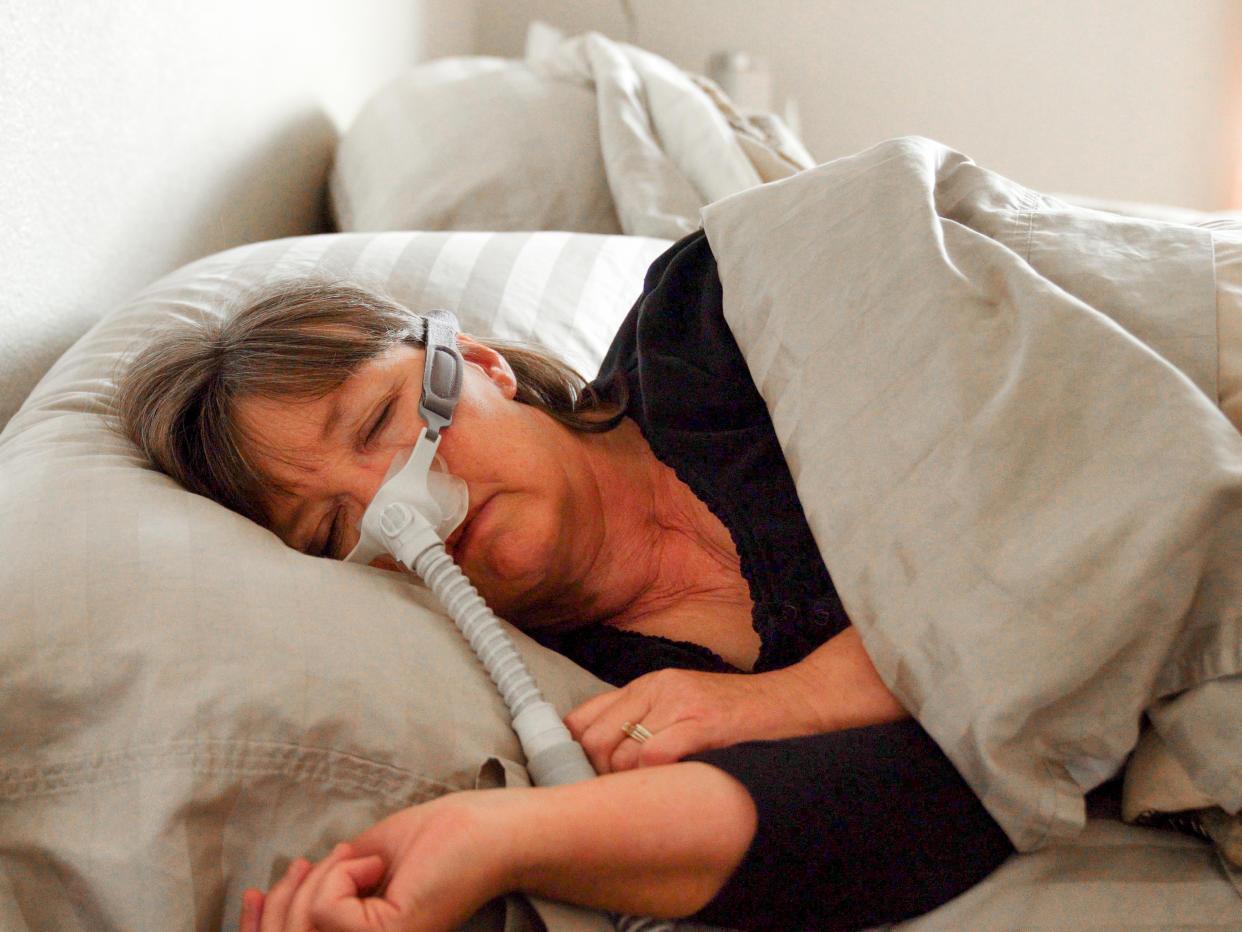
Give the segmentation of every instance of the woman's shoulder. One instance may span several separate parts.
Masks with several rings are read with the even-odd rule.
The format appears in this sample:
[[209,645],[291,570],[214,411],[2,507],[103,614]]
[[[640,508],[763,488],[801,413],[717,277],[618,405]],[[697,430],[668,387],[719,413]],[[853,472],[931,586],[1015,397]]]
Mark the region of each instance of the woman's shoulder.
[[643,292],[620,327],[594,384],[608,395],[610,383],[624,378],[628,392],[630,414],[646,429],[655,425],[688,431],[737,430],[767,419],[766,408],[750,377],[746,362],[723,315],[723,294],[715,260],[705,235],[700,231],[678,241],[652,264],[648,271]]
[[648,270],[643,294],[635,306],[637,329],[649,348],[667,354],[693,358],[705,355],[700,364],[712,368],[745,364],[723,314],[723,292],[716,261],[704,231],[699,231],[680,240],[656,260]]

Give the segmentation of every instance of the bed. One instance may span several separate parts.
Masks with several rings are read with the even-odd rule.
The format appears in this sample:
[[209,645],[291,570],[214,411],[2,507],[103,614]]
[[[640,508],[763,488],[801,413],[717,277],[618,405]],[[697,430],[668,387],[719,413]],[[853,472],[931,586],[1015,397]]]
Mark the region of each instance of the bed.
[[[702,205],[721,202],[708,221],[731,231],[731,197],[764,182],[805,176],[811,159],[780,126],[738,115],[716,91],[653,57],[591,35],[537,49],[529,61],[453,57],[416,68],[376,93],[337,145],[329,192],[336,231],[267,239],[209,255],[135,288],[50,366],[0,432],[0,666],[6,737],[0,750],[0,925],[7,929],[211,929],[234,923],[245,887],[268,885],[294,855],[318,856],[393,810],[458,789],[527,783],[521,752],[487,677],[428,593],[380,571],[307,558],[264,531],[149,470],[108,421],[117,370],[151,332],[172,319],[220,314],[255,284],[308,274],[330,274],[378,288],[414,308],[452,308],[467,331],[542,342],[590,374],[638,291],[646,266],[676,238],[699,225]],[[1238,928],[1242,923],[1242,880],[1219,846],[1186,835],[1123,823],[1122,783],[1112,779],[1090,797],[1085,827],[1016,855],[986,882],[902,929]],[[479,912],[469,929],[605,930],[612,926],[602,914],[513,895]],[[564,711],[605,687],[587,672],[514,633],[548,699]],[[787,350],[759,345],[780,425],[789,413]],[[625,108],[642,105],[649,130],[635,134]],[[1196,388],[1183,378],[1187,406]]]

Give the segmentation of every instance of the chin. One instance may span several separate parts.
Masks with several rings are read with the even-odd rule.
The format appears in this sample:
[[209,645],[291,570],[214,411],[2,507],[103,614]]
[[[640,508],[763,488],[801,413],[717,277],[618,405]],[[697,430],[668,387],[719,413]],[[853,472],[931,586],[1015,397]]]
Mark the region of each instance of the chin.
[[510,540],[505,541],[505,546],[491,548],[482,562],[469,561],[463,570],[493,610],[503,616],[517,616],[526,613],[545,600],[550,576],[548,569],[553,550],[551,546],[538,546],[527,540]]

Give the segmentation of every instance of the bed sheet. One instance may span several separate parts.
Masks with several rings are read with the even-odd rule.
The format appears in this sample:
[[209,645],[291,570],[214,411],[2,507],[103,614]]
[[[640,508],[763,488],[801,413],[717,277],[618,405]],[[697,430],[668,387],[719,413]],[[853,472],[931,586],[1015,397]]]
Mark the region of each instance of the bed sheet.
[[[928,140],[902,139],[718,203],[705,212],[707,234],[720,264],[726,313],[769,408],[817,540],[847,608],[883,678],[942,747],[1021,850],[1078,832],[1084,821],[1084,793],[1118,773],[1137,740],[1142,714],[1159,699],[1238,672],[1242,655],[1242,439],[1217,407],[1216,294],[1210,231],[1075,208],[1019,186]],[[1238,808],[1242,717],[1223,709],[1199,735],[1211,744],[1181,758],[1194,779],[1231,813]]]
[[1236,873],[1227,870],[1212,847],[1193,838],[1124,825],[1112,818],[1089,819],[1081,835],[1012,858],[987,880],[929,914],[912,921],[885,927],[896,932],[957,932],[964,930],[1118,930],[1233,930],[1242,922],[1242,886]]

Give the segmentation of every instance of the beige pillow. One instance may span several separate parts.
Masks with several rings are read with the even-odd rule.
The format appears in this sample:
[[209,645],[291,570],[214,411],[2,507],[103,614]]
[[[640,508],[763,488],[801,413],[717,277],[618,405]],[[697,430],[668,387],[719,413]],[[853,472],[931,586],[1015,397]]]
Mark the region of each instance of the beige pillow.
[[451,58],[418,66],[380,90],[364,107],[340,141],[330,179],[331,200],[338,228],[344,231],[417,230],[560,230],[612,234],[621,233],[601,156],[595,92],[585,85],[538,76],[522,62],[491,58]]
[[[215,928],[235,921],[243,888],[268,885],[291,856],[315,856],[397,808],[458,788],[525,780],[520,750],[493,686],[430,594],[382,571],[307,557],[284,546],[275,536],[146,468],[130,445],[106,425],[117,364],[168,319],[218,314],[236,295],[264,280],[321,271],[380,286],[416,308],[448,307],[473,331],[543,339],[592,371],[664,241],[554,233],[322,235],[247,246],[200,261],[164,279],[107,317],[59,360],[0,437],[0,682],[4,683],[0,776],[0,928],[156,929]],[[517,639],[550,701],[564,711],[603,687],[591,675],[519,635]],[[480,919],[481,927],[501,927],[504,905]],[[597,918],[571,912],[577,919],[561,928],[594,928]],[[511,901],[510,929],[526,909]]]

